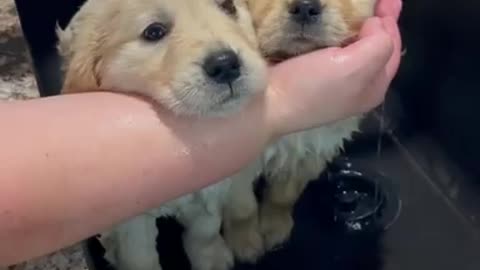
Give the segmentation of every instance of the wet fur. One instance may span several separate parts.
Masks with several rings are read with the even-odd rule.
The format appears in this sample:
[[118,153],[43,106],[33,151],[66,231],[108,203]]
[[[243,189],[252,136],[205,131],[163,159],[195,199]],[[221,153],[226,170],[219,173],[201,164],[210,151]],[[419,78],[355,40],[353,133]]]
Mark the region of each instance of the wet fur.
[[[259,205],[254,199],[252,190],[247,188],[231,188],[229,197],[230,201],[225,204],[224,213],[224,229],[226,241],[237,258],[243,261],[254,262],[265,252],[285,242],[289,237],[294,224],[292,217],[293,207],[309,182],[315,179],[326,168],[326,163],[340,153],[345,140],[351,139],[352,134],[357,131],[362,116],[356,116],[314,129],[288,135],[269,146],[262,157],[262,173],[266,176],[267,184],[262,201]],[[323,13],[319,22],[305,29],[303,35],[306,39],[299,40],[298,36],[300,28],[289,20],[288,5],[294,0],[247,0],[253,18],[261,53],[272,62],[276,62],[323,47],[340,46],[350,42],[357,34],[364,20],[373,14],[375,0],[319,0],[323,6]]]
[[[227,116],[241,109],[252,97],[265,89],[267,73],[265,61],[259,53],[250,16],[243,0],[234,0],[238,13],[233,17],[225,14],[217,5],[224,0],[88,0],[64,30],[58,29],[59,51],[63,57],[65,74],[63,94],[105,90],[139,94],[152,98],[161,106],[179,115],[192,115],[198,117]],[[154,220],[159,216],[175,216],[186,228],[183,238],[186,251],[194,270],[221,270],[231,268],[234,258],[219,233],[222,220],[222,208],[231,185],[237,182],[238,176],[233,176],[224,181],[169,202],[162,206],[119,224],[103,234],[101,240],[106,250],[106,258],[119,270],[161,270],[155,245],[158,232]],[[230,47],[239,54],[242,64],[242,76],[232,85],[237,96],[223,103],[226,85],[221,85],[208,81],[199,64],[210,52]],[[145,27],[155,21],[173,25],[171,32],[165,39],[153,44],[139,38]],[[258,162],[242,171],[242,176],[247,175],[246,181],[253,180],[252,174],[259,172]]]

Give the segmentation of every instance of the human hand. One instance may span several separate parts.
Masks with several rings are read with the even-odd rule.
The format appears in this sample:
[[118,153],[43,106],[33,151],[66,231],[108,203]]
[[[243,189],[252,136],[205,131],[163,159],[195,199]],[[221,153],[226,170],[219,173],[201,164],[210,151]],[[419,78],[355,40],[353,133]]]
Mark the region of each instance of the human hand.
[[307,129],[358,114],[367,112],[382,103],[388,88],[399,67],[401,50],[401,41],[397,22],[401,8],[401,0],[379,0],[374,17],[367,20],[360,32],[358,41],[344,48],[330,48],[317,51],[291,59],[271,68],[270,86],[267,92],[268,107],[267,112],[277,134],[285,134],[303,129]]

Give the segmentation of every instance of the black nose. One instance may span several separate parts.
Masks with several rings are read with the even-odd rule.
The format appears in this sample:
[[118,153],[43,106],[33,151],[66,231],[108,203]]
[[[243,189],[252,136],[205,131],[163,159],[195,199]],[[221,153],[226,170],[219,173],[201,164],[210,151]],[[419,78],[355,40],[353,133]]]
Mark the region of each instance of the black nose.
[[241,65],[240,60],[238,56],[234,51],[230,50],[223,50],[209,54],[205,60],[203,67],[207,75],[212,79],[218,83],[231,83],[239,77],[241,73]]
[[289,6],[289,11],[294,21],[300,24],[310,24],[316,22],[320,16],[322,9],[322,7],[319,0],[296,0]]

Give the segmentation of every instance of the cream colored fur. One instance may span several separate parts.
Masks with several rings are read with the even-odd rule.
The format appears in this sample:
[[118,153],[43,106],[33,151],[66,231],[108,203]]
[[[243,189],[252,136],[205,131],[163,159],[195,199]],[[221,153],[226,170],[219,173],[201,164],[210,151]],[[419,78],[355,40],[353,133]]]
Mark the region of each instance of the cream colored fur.
[[[59,49],[64,59],[65,80],[62,92],[66,94],[79,92],[104,90],[109,91],[134,92],[152,98],[164,108],[180,115],[192,115],[198,117],[227,116],[243,108],[245,103],[266,88],[267,69],[264,60],[258,51],[255,35],[249,13],[243,0],[88,0],[71,21],[65,30],[58,29]],[[160,216],[175,216],[186,228],[183,238],[185,248],[194,270],[222,270],[230,268],[233,263],[233,257],[220,234],[223,207],[231,185],[239,182],[252,181],[260,169],[256,167],[260,162],[256,162],[242,172],[242,178],[232,176],[224,181],[174,200],[116,226],[102,235],[101,240],[106,250],[106,258],[119,270],[161,270],[155,245],[158,232],[154,220]],[[228,99],[229,86],[217,83],[207,79],[200,64],[210,52],[226,48],[234,50],[240,58],[242,75],[231,85],[236,94]],[[168,34],[161,40],[153,42],[140,38],[144,30],[150,23],[162,23],[168,30]],[[236,14],[230,15],[221,7],[225,4],[235,4]]]
[[[252,201],[253,191],[247,188],[232,188],[224,209],[224,225],[225,239],[237,258],[244,261],[254,262],[265,252],[285,242],[289,237],[294,224],[292,217],[293,207],[309,182],[315,179],[324,169],[327,163],[339,153],[343,146],[345,140],[349,140],[358,127],[362,116],[356,116],[318,128],[289,135],[282,138],[268,147],[263,156],[262,173],[266,176],[267,184],[261,204]],[[357,34],[364,20],[373,14],[375,0],[318,0],[323,8],[319,22],[303,27],[292,21],[288,11],[289,6],[295,0],[247,0],[253,18],[261,51],[269,60],[276,61],[311,51],[318,48],[342,45],[351,41]]]

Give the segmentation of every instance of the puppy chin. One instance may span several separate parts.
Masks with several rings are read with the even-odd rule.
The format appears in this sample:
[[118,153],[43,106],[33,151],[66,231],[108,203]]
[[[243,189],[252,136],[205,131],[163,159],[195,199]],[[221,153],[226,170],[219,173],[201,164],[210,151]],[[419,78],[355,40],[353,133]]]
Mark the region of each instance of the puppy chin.
[[[279,46],[267,47],[261,48],[262,52],[268,60],[272,63],[277,63],[282,62],[290,58],[298,56],[315,50],[318,48],[315,44],[310,42],[304,41],[285,40],[280,42]],[[288,47],[283,45],[288,44]]]
[[242,97],[235,97],[225,102],[214,104],[206,111],[204,112],[202,116],[205,117],[225,118],[236,114],[241,112],[246,106],[250,99],[244,96]]
[[342,46],[350,40],[346,37],[342,36],[325,35],[321,33],[314,34],[310,33],[306,33],[305,35],[286,35],[282,38],[274,41],[273,40],[261,47],[262,54],[273,63],[281,62],[290,58],[309,53],[321,49],[338,46]]
[[172,112],[178,115],[182,115],[198,117],[227,117],[240,112],[256,94],[253,87],[249,87],[240,80],[233,83],[230,90],[229,85],[219,85],[207,83],[199,87],[196,84],[195,88],[186,87],[181,90],[172,90],[170,98],[163,98],[161,103],[168,107]]

